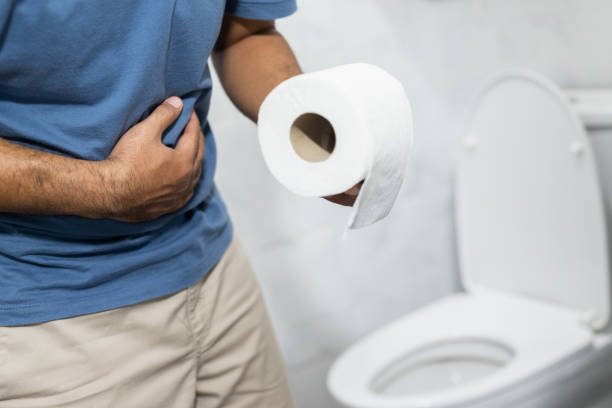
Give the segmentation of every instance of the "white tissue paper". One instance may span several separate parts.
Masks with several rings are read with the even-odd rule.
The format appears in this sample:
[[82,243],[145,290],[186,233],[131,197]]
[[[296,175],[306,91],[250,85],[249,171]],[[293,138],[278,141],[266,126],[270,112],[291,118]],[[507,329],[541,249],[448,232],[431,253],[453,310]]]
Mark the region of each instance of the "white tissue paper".
[[259,140],[265,162],[276,179],[294,193],[306,196],[327,196],[344,192],[359,182],[365,180],[353,209],[347,228],[356,229],[370,225],[385,217],[390,211],[400,190],[413,137],[412,115],[409,101],[400,82],[382,69],[368,64],[351,64],[294,77],[280,84],[267,96],[260,109],[258,123]]

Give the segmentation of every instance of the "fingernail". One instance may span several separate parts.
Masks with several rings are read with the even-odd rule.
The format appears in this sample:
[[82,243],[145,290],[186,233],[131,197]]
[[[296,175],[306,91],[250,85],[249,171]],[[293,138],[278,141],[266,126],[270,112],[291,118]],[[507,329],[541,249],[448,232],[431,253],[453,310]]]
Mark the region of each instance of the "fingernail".
[[176,108],[180,108],[182,105],[182,101],[179,97],[173,96],[169,98],[165,101],[174,107]]

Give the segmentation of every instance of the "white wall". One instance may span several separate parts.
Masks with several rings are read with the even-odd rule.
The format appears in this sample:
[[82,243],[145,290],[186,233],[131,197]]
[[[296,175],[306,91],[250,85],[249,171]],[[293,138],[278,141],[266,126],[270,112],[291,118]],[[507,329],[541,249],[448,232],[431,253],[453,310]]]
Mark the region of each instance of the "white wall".
[[298,407],[337,408],[325,390],[325,373],[340,351],[370,331],[460,287],[453,229],[452,184],[453,155],[459,145],[466,109],[483,79],[502,68],[520,66],[535,68],[567,86],[612,86],[612,51],[610,47],[612,2],[605,0],[301,0],[299,13],[278,23],[279,29],[286,35],[306,71],[321,69],[340,64],[361,61],[377,64],[401,79],[413,103],[416,125],[416,144],[404,187],[393,213],[379,225],[351,234],[347,242],[340,239],[349,211],[321,200],[296,197],[279,185],[267,171],[258,149],[255,127],[234,110],[219,86],[215,90],[210,120],[220,148],[217,184],[228,205],[237,230],[246,247],[260,279],[288,368]]

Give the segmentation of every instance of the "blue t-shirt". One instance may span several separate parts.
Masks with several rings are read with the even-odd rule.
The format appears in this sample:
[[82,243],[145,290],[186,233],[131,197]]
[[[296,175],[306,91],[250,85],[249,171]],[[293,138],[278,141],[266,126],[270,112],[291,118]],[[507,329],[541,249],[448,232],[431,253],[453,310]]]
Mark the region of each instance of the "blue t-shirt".
[[168,96],[177,95],[183,99],[184,107],[178,120],[163,135],[163,143],[173,148],[193,108],[200,119],[205,137],[205,156],[202,175],[192,199],[180,210],[149,222],[125,223],[109,219],[95,220],[71,216],[40,216],[0,213],[0,325],[17,325],[41,322],[120,307],[176,292],[198,281],[218,262],[232,238],[232,227],[222,200],[213,183],[216,158],[215,143],[207,119],[212,84],[207,60],[218,35],[224,12],[250,19],[276,19],[292,13],[296,9],[295,0],[75,0],[1,0],[0,5],[0,137],[33,148],[84,160],[104,160],[120,137],[133,125],[141,121]]

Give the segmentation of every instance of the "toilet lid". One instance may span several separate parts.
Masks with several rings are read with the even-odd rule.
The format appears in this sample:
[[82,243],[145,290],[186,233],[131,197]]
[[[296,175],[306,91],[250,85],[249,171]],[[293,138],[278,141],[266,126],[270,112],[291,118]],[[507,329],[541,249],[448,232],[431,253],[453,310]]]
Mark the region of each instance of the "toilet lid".
[[578,310],[595,329],[601,328],[607,323],[609,315],[609,280],[607,242],[603,204],[592,151],[583,127],[557,86],[537,74],[524,71],[510,71],[492,80],[480,95],[467,130],[458,171],[456,210],[460,260],[463,281],[468,292],[488,288],[525,295],[562,304]]

